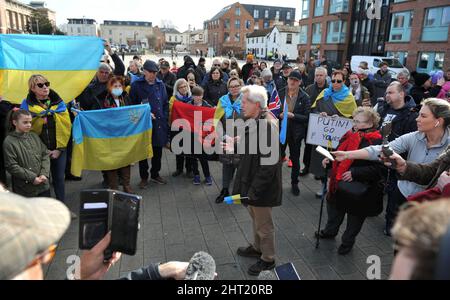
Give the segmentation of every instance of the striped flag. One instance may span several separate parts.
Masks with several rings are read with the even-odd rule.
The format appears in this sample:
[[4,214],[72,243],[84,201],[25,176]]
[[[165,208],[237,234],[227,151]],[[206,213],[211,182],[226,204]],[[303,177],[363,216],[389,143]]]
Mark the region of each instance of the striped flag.
[[281,101],[278,93],[276,87],[275,87],[272,92],[271,98],[270,99],[268,105],[269,110],[278,118],[281,112]]

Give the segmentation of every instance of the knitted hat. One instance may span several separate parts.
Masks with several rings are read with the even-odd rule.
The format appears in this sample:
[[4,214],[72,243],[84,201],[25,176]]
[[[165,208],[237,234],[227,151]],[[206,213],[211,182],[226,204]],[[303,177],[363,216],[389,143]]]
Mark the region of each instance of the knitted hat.
[[428,81],[431,78],[430,75],[429,75],[425,73],[418,73],[415,71],[414,70],[411,74],[411,75],[414,79],[415,85],[419,87],[423,86],[427,80]]

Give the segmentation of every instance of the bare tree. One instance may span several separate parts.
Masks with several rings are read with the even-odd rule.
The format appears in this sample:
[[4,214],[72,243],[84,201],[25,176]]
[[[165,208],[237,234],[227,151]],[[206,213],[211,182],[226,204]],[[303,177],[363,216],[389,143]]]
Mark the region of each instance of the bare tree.
[[160,27],[162,28],[171,29],[175,28],[175,26],[171,20],[163,19],[165,20],[161,20],[161,25]]

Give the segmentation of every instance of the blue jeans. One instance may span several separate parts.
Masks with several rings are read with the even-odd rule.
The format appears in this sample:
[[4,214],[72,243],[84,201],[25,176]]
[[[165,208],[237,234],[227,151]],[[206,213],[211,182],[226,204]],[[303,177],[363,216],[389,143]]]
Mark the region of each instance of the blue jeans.
[[51,171],[52,181],[55,195],[56,199],[57,199],[63,202],[65,201],[65,170],[66,166],[67,152],[62,150],[61,154],[58,159],[51,159],[50,163],[51,163],[50,169]]

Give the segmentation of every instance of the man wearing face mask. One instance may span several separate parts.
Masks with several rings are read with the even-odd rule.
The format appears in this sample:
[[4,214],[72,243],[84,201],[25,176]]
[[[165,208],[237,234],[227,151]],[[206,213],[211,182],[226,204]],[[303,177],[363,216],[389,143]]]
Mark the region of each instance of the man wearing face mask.
[[357,74],[354,73],[350,75],[350,88],[357,104],[357,106],[362,106],[371,107],[371,103],[370,94],[366,87],[363,86],[360,82],[359,78]]

